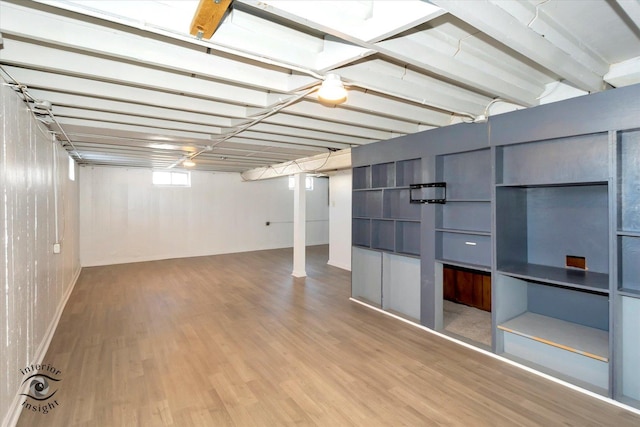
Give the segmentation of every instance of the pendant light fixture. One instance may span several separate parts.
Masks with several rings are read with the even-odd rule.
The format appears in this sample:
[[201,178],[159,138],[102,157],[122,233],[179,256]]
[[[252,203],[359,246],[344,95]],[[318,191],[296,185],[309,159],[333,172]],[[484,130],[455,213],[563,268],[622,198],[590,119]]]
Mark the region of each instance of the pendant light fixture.
[[320,87],[318,91],[318,97],[320,101],[333,104],[340,104],[346,101],[347,97],[347,92],[339,75],[332,73],[326,75],[325,79]]

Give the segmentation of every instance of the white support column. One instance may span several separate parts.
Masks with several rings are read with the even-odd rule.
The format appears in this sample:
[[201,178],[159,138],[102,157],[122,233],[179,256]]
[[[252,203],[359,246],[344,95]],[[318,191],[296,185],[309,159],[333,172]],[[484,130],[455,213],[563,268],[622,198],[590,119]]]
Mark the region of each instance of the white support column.
[[295,277],[306,277],[306,272],[305,268],[306,262],[306,179],[306,173],[299,173],[294,175],[294,208],[293,259],[293,270],[292,275]]

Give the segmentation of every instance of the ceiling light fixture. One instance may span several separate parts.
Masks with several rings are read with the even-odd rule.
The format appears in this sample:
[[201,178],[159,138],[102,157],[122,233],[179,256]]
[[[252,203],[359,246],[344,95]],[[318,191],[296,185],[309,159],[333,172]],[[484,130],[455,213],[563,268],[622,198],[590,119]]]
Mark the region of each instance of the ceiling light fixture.
[[187,159],[182,162],[183,166],[188,167],[193,167],[197,164],[190,159]]
[[344,86],[340,76],[333,73],[331,73],[326,75],[325,79],[320,87],[318,91],[318,96],[319,100],[333,104],[339,104],[345,102],[347,98],[347,91]]

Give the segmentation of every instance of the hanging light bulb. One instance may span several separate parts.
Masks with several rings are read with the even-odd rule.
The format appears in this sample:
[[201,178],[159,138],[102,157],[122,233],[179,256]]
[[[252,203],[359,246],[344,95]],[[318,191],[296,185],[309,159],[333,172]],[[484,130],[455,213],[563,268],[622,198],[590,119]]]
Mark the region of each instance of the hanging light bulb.
[[182,162],[183,166],[188,167],[193,167],[197,164],[190,159],[187,159]]
[[339,104],[345,102],[347,98],[347,91],[345,88],[339,75],[332,73],[326,75],[325,79],[318,91],[318,98],[322,101],[334,104]]

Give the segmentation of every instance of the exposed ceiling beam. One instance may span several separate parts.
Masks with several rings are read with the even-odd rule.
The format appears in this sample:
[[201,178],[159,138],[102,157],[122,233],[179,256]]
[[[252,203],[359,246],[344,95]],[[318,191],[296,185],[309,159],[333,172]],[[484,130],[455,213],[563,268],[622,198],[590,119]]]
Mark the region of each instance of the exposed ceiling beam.
[[611,65],[609,72],[604,77],[605,81],[615,87],[620,87],[640,83],[640,56],[615,64]]
[[352,136],[369,140],[385,140],[391,138],[391,132],[372,129],[339,123],[334,123],[314,118],[305,117],[282,113],[272,116],[264,120],[263,123],[275,124],[292,128],[301,128],[325,132]]
[[[98,134],[108,133],[112,135],[125,137],[129,136],[140,139],[149,139],[161,142],[166,142],[200,143],[212,140],[210,134],[182,130],[162,129],[143,125],[139,125],[110,122],[97,122],[93,119],[85,118],[57,117],[59,122],[68,133],[76,132]],[[88,130],[93,128],[93,132]]]
[[297,138],[301,140],[310,139],[322,140],[342,143],[352,145],[362,145],[376,141],[377,139],[356,137],[342,134],[335,132],[326,132],[315,130],[297,128],[293,128],[289,126],[284,126],[263,122],[255,125],[250,128],[252,132],[260,132],[273,135],[287,135]]
[[93,121],[96,127],[100,127],[102,123],[116,123],[138,126],[143,126],[149,128],[154,128],[160,133],[164,133],[165,130],[172,130],[192,132],[196,132],[201,134],[218,135],[222,134],[222,129],[218,127],[204,125],[191,123],[187,123],[171,120],[153,118],[117,113],[67,107],[57,106],[53,111],[57,119],[73,118]]
[[265,167],[248,170],[241,174],[243,180],[248,181],[267,179],[294,174],[302,172],[324,172],[350,168],[351,166],[351,150],[341,150],[341,151],[318,155],[306,158],[299,159],[294,162],[286,162]]
[[214,115],[145,105],[119,101],[109,100],[81,95],[70,94],[46,90],[34,89],[28,91],[37,99],[48,100],[54,105],[53,111],[56,115],[58,106],[65,107],[75,108],[83,110],[93,110],[159,119],[170,120],[178,122],[198,124],[217,127],[229,127],[234,126],[233,119]]
[[530,28],[550,42],[568,54],[574,59],[599,76],[605,75],[609,67],[608,62],[576,36],[567,30],[565,26],[556,21],[547,11],[548,6],[553,10],[554,5],[547,2],[541,2],[537,4],[519,1],[503,1],[494,3],[519,20],[523,26]]
[[[201,113],[209,113],[214,115],[239,118],[245,117],[246,107],[196,97],[164,92],[157,90],[121,85],[116,83],[105,82],[51,72],[47,72],[9,66],[3,66],[9,73],[21,83],[33,88],[45,90],[120,101],[130,103],[134,105],[141,104],[164,108],[170,108]],[[0,56],[3,61],[5,56]]]
[[430,0],[435,4],[443,8],[453,15],[495,39],[508,47],[541,65],[577,87],[590,92],[596,92],[604,89],[604,83],[601,76],[592,71],[547,39],[522,23],[502,8],[486,0],[469,1],[455,0]]
[[415,133],[418,128],[418,124],[382,116],[377,116],[362,112],[349,109],[339,106],[332,108],[328,108],[318,103],[304,100],[295,104],[289,106],[284,110],[286,113],[311,117],[322,117],[326,120],[341,123],[367,127],[372,129],[376,129],[393,132],[396,134],[402,134]]
[[614,0],[622,9],[635,25],[636,29],[640,29],[640,2],[631,0]]
[[199,4],[197,8],[190,27],[190,34],[198,37],[207,39],[211,38],[218,27],[231,3],[231,0],[200,0]]
[[359,86],[381,93],[392,94],[398,94],[405,99],[421,104],[434,106],[446,111],[450,111],[459,114],[478,115],[483,113],[486,106],[491,101],[490,97],[483,96],[420,74],[402,67],[380,61],[367,61],[343,67],[338,71],[347,82],[353,81]]
[[343,40],[351,38],[371,43],[394,36],[406,30],[416,27],[445,13],[445,11],[427,2],[398,0],[390,1],[367,1],[343,3],[339,14],[327,1],[318,1],[308,0],[300,2],[269,0],[264,1],[248,0],[235,0],[240,4],[262,9],[271,13],[276,13],[295,21],[302,20],[333,28]]
[[[307,138],[300,138],[291,136],[271,134],[256,132],[250,129],[243,132],[241,134],[244,138],[255,139],[270,142],[283,142],[293,144],[298,144],[310,146],[341,149],[350,148],[351,144],[327,141],[326,140]],[[236,137],[231,137],[228,141],[234,142]],[[212,144],[216,144],[214,140]]]
[[175,73],[95,56],[89,56],[78,52],[61,50],[51,47],[25,42],[21,40],[13,39],[9,37],[4,37],[2,53],[2,63],[16,65],[103,81],[113,82],[125,85],[212,99],[243,105],[266,106],[266,95],[264,91],[193,77],[179,73]]
[[[388,41],[381,37],[376,37],[370,40],[361,39],[346,28],[342,31],[336,30],[333,23],[322,23],[308,13],[314,9],[306,8],[304,3],[280,1],[235,0],[247,6],[267,11],[272,14],[328,34],[345,41],[361,47],[368,57],[372,52],[376,52],[387,57],[443,77],[444,79],[459,81],[468,87],[524,105],[535,105],[535,98],[540,93],[528,92],[516,83],[506,82],[492,74],[484,71],[483,67],[469,65],[455,59],[455,48],[450,55],[440,53],[432,47],[417,46],[413,49],[407,49],[403,39],[409,36],[390,37],[397,35],[405,26],[398,27],[396,32],[389,32]],[[416,16],[421,24],[438,17],[443,14],[444,10],[429,5],[431,12]],[[325,63],[321,64],[323,71],[333,70],[347,63],[336,61],[333,65]],[[390,7],[401,8],[403,4],[416,2],[381,2]],[[441,109],[442,105],[427,104]],[[403,93],[398,93],[398,97],[403,97]],[[333,14],[333,19],[340,19]]]
[[[0,6],[0,11],[3,16],[3,33],[9,34],[40,42],[83,51],[88,55],[99,55],[131,61],[139,64],[236,83],[249,87],[280,91],[288,91],[290,87],[307,85],[318,81],[311,76],[292,75],[288,69],[279,69],[256,62],[248,61],[238,57],[232,58],[207,53],[207,48],[194,44],[188,45],[142,37],[104,25],[99,25],[3,2]],[[65,32],[56,30],[65,27]],[[213,4],[212,0],[206,1]]]

